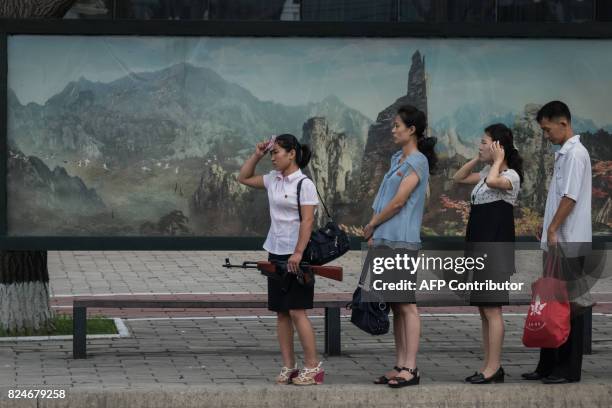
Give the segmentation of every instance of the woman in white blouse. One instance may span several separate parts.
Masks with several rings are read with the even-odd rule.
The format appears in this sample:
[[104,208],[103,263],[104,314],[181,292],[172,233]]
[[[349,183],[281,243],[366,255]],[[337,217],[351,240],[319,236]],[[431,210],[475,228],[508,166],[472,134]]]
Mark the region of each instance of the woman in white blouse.
[[[522,159],[513,143],[513,136],[511,130],[503,124],[494,124],[487,127],[481,139],[478,156],[469,161],[457,171],[453,178],[456,183],[476,184],[471,194],[471,209],[466,231],[466,241],[470,250],[487,248],[483,251],[488,255],[484,270],[474,270],[473,281],[482,282],[489,280],[499,283],[507,280],[514,271],[514,253],[512,244],[506,245],[500,243],[515,242],[515,232],[513,208],[516,204],[522,178]],[[484,358],[482,368],[464,380],[474,384],[485,384],[495,382],[503,382],[505,374],[501,364],[501,352],[504,335],[504,325],[501,306],[509,304],[508,291],[498,290],[471,291],[470,304],[478,306],[481,317]],[[478,163],[484,163],[485,167],[479,172],[473,172]]]
[[[267,190],[269,202],[271,225],[263,248],[269,252],[269,261],[285,261],[289,272],[297,272],[313,228],[315,208],[318,204],[317,193],[313,182],[302,173],[301,169],[308,165],[311,155],[309,146],[300,144],[294,135],[283,134],[268,143],[264,142],[257,144],[255,152],[243,164],[238,177],[239,182],[248,186]],[[281,280],[268,278],[268,309],[277,313],[277,333],[284,365],[276,379],[276,383],[301,385],[322,384],[324,377],[324,371],[317,356],[314,331],[305,309],[312,309],[313,305],[314,287],[299,284],[295,274],[289,273]],[[255,166],[269,150],[274,170],[265,175],[255,175]],[[304,351],[304,368],[298,370],[293,347],[294,325]],[[300,196],[301,220],[298,212],[297,187],[301,180]]]

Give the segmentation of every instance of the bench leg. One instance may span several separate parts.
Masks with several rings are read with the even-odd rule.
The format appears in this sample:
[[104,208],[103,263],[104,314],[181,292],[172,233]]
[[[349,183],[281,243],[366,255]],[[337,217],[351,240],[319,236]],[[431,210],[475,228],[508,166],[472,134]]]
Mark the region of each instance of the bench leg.
[[86,359],[86,323],[87,307],[74,307],[73,310],[73,359]]
[[593,308],[591,306],[588,311],[585,311],[584,318],[583,351],[583,353],[588,355],[592,354],[592,312]]
[[341,353],[341,331],[340,312],[340,308],[325,308],[325,353],[329,356],[339,356]]

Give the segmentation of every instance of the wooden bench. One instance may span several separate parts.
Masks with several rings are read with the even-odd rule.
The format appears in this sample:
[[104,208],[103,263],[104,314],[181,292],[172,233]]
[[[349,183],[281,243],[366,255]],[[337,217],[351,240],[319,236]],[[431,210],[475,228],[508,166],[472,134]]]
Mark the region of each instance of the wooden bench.
[[[263,299],[255,300],[240,300],[236,299],[222,300],[177,300],[155,299],[139,299],[77,298],[73,302],[73,359],[83,359],[87,358],[86,347],[86,326],[87,308],[135,308],[142,309],[149,308],[212,309],[219,308],[223,309],[228,308],[252,309],[267,308],[267,300]],[[344,309],[350,298],[346,300],[325,300],[315,299],[313,303],[314,308],[325,308],[325,320],[324,324],[325,330],[324,349],[327,356],[337,356],[341,354],[341,309]],[[592,307],[585,313],[584,342],[584,354],[591,354],[592,340]],[[418,300],[418,306],[431,307],[442,306],[435,298],[426,297]],[[510,300],[510,305],[530,305],[530,297],[522,297]],[[449,302],[443,306],[464,306],[466,305],[458,301],[457,303]]]
[[[86,345],[86,328],[87,308],[136,308],[140,309],[151,308],[210,309],[219,308],[246,309],[267,308],[267,300],[173,300],[149,299],[145,300],[139,299],[78,298],[73,301],[73,359],[83,359],[87,358]],[[315,300],[313,304],[314,308],[325,308],[325,336],[324,345],[326,354],[330,356],[336,356],[341,354],[340,321],[340,309],[346,306],[348,300]]]

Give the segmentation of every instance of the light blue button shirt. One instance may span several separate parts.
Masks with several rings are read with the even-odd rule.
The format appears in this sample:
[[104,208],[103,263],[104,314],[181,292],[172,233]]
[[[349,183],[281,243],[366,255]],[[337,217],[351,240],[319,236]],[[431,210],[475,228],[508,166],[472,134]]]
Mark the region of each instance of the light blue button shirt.
[[395,248],[419,249],[421,245],[420,233],[425,203],[426,192],[429,175],[429,168],[428,161],[425,155],[418,151],[411,154],[400,164],[399,162],[403,151],[398,151],[392,156],[390,169],[384,176],[372,207],[376,215],[386,207],[396,194],[403,179],[412,172],[416,172],[419,178],[419,182],[406,203],[398,213],[375,229],[373,239],[375,245],[385,245]]

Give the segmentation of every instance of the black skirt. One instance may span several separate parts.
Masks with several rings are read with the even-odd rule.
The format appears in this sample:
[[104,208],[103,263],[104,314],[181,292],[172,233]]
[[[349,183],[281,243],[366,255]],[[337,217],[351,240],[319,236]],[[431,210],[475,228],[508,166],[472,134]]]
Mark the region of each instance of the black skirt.
[[[300,284],[297,280],[296,275],[292,274],[286,274],[284,280],[279,280],[268,277],[268,310],[278,312],[287,312],[293,309],[313,309],[314,287],[306,287]],[[276,255],[270,253],[268,257],[269,261],[277,260],[282,261],[287,261],[291,255]]]
[[[505,201],[500,200],[489,203],[472,205],[466,231],[467,255],[477,257],[486,254],[485,268],[481,270],[473,269],[472,281],[483,282],[489,280],[496,283],[501,283],[509,280],[511,275],[515,272],[514,249],[512,244],[515,240],[515,230],[513,206]],[[509,304],[509,294],[507,290],[484,290],[472,291],[469,304],[477,306],[500,306]],[[504,245],[499,243],[509,243]]]

